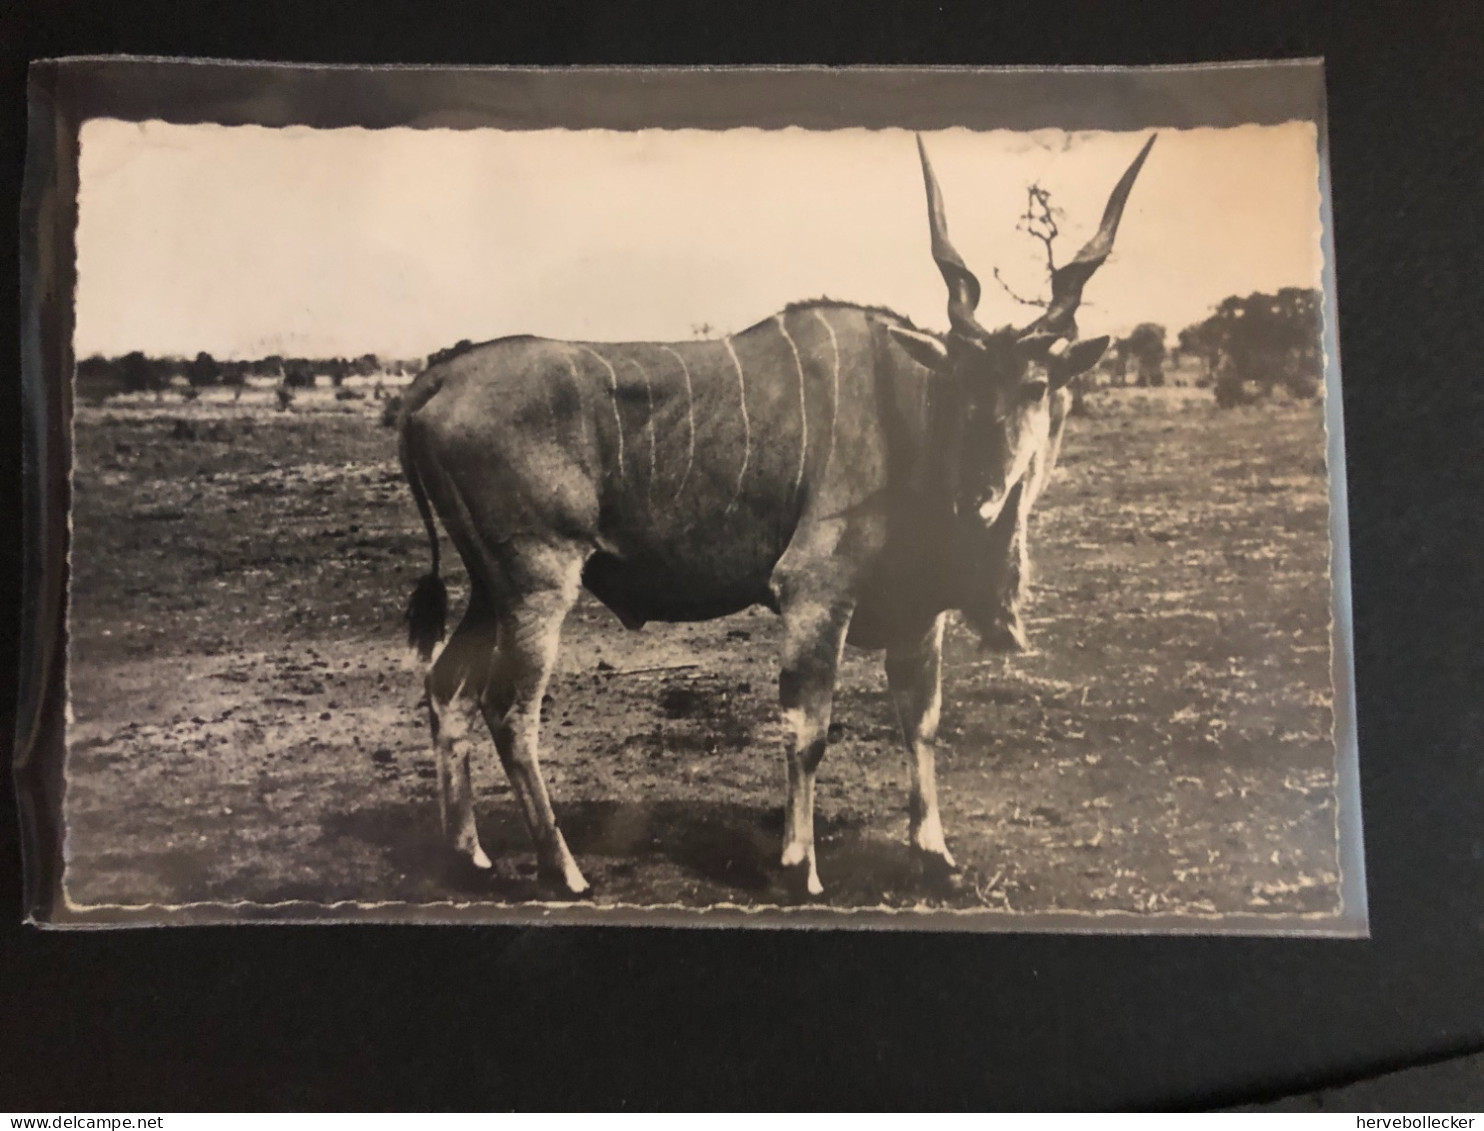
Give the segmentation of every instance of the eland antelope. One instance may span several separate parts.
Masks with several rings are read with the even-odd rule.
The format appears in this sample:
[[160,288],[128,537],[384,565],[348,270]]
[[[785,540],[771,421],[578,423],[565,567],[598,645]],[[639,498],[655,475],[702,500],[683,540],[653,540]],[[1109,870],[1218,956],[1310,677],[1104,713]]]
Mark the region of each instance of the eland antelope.
[[1063,385],[1099,360],[1108,338],[1078,341],[1075,318],[1084,284],[1107,257],[1152,136],[1114,187],[1097,234],[1052,276],[1052,295],[1043,313],[1027,327],[986,330],[974,318],[981,286],[949,240],[942,196],[921,137],[918,146],[927,197],[932,255],[948,287],[948,332],[928,333],[888,310],[823,300],[795,304],[739,333],[705,341],[601,343],[509,337],[443,357],[408,387],[400,422],[400,459],[429,536],[433,569],[418,582],[406,612],[411,642],[427,660],[443,636],[448,596],[439,574],[438,517],[468,570],[469,606],[426,678],[445,832],[455,852],[482,869],[490,866],[476,830],[469,762],[479,717],[487,723],[537,852],[540,874],[559,897],[580,897],[589,887],[559,828],[538,759],[542,699],[557,656],[562,622],[584,587],[633,630],[647,622],[708,621],[761,604],[783,620],[779,698],[789,734],[782,864],[811,895],[821,894],[814,843],[814,780],[826,746],[837,669],[845,643],[881,651],[910,762],[909,846],[935,874],[956,873],[939,814],[934,763],[945,614],[957,609],[991,648],[1023,643],[1017,603],[1025,574],[1025,518],[1051,471],[1066,409]]

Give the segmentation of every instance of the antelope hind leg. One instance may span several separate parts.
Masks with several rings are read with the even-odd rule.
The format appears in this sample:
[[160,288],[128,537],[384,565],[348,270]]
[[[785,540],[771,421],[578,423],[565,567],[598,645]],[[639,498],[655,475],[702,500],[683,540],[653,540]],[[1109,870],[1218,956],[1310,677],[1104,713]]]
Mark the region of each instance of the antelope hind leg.
[[496,633],[494,620],[486,615],[480,602],[475,601],[428,674],[426,682],[439,795],[440,817],[445,840],[457,859],[483,871],[492,867],[479,841],[474,812],[470,760],[475,739],[475,721],[480,713],[480,696],[487,681],[494,652]]
[[541,878],[564,896],[581,898],[591,890],[561,834],[540,767],[538,751],[541,726],[541,705],[557,656],[562,622],[576,599],[581,561],[567,572],[561,587],[541,590],[521,597],[501,619],[497,659],[482,704],[502,763],[535,846]]

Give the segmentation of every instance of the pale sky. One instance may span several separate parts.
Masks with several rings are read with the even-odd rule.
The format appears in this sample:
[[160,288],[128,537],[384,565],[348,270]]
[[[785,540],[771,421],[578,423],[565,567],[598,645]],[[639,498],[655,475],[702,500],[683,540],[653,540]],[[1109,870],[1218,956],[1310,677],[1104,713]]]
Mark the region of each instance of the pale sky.
[[[81,137],[76,354],[175,354],[416,357],[464,338],[478,341],[516,333],[594,340],[688,339],[699,324],[736,332],[793,301],[820,296],[893,307],[926,327],[945,327],[945,288],[929,254],[925,198],[913,134],[903,130],[541,131],[223,127],[95,120],[85,122]],[[1311,122],[1161,132],[1132,194],[1113,256],[1085,289],[1081,334],[1122,333],[1142,320],[1164,323],[1172,336],[1228,295],[1321,284],[1318,140]],[[1029,182],[1042,183],[1065,212],[1058,261],[1066,261],[1096,227],[1109,191],[1148,133],[979,132],[958,129],[924,134],[944,194],[952,239],[984,286],[979,319],[987,327],[1034,318],[992,280],[995,265],[1021,294],[1046,292],[1042,247],[1015,228]]]

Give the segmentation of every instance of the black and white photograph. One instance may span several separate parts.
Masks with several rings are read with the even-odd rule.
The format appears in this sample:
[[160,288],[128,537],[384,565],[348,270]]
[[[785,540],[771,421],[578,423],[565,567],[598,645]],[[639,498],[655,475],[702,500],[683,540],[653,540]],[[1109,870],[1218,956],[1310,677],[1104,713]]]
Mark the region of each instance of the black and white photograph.
[[[903,111],[898,124],[683,127],[488,126],[452,112],[400,127],[272,125],[94,116],[78,127],[61,922],[84,924],[326,919],[1363,935],[1366,930],[1350,665],[1339,375],[1323,115],[1163,115],[1133,69],[1116,127],[1087,128],[1073,87],[1031,127]],[[981,72],[989,105],[1016,76]]]

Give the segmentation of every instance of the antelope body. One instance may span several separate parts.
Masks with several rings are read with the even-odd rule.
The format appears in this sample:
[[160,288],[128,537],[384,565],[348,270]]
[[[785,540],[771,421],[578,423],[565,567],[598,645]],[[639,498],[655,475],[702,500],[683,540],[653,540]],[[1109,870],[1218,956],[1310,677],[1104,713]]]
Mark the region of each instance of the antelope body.
[[779,695],[789,733],[783,863],[810,894],[820,894],[813,838],[814,779],[826,744],[836,672],[845,643],[881,650],[911,765],[910,846],[935,874],[957,872],[938,816],[933,747],[940,707],[941,647],[947,610],[960,610],[989,647],[1014,648],[1024,642],[1018,608],[1026,563],[1025,520],[1051,469],[1065,413],[1062,384],[1097,361],[1108,339],[1078,342],[1073,318],[1082,285],[1108,254],[1123,206],[1152,137],[1113,192],[1098,235],[1054,276],[1047,311],[1028,328],[985,331],[972,317],[980,286],[949,243],[939,188],[919,139],[935,258],[949,288],[949,332],[929,334],[888,310],[825,301],[800,303],[726,339],[673,343],[587,343],[516,337],[479,345],[429,367],[405,396],[400,434],[402,463],[429,534],[434,569],[419,582],[408,608],[409,638],[427,658],[442,635],[446,608],[435,513],[469,570],[469,607],[426,677],[445,831],[454,850],[477,867],[490,867],[475,826],[469,760],[479,717],[487,723],[536,847],[541,873],[560,896],[581,896],[589,887],[561,834],[539,766],[540,705],[555,661],[563,620],[584,586],[632,629],[651,621],[704,621],[763,604],[784,622]]

